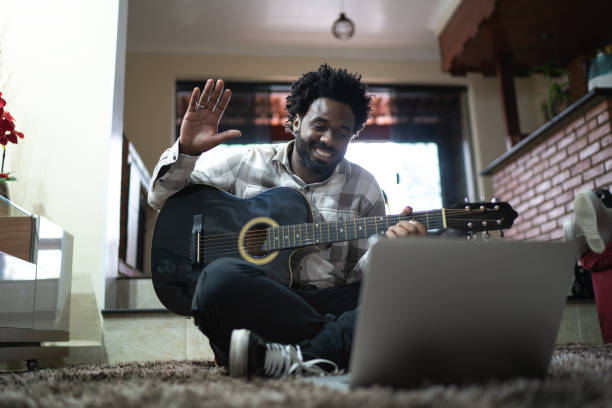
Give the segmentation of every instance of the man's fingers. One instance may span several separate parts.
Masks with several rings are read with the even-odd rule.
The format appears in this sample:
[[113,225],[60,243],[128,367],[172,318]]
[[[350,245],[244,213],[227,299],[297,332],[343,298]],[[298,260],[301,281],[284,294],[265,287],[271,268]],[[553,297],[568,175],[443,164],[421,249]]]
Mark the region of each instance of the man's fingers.
[[196,109],[197,102],[200,94],[200,89],[197,87],[195,87],[192,92],[189,102],[188,111],[195,111]]
[[423,235],[427,233],[427,230],[423,224],[419,222],[415,221],[411,221],[416,228],[419,234]]
[[223,132],[216,135],[216,139],[217,138],[219,143],[222,143],[223,141],[241,136],[241,132],[238,130],[233,129],[231,130],[227,130]]
[[413,235],[422,235],[426,234],[426,229],[423,224],[416,221],[410,220],[412,221],[403,221],[389,228],[385,235],[390,238],[395,237]]
[[403,214],[409,214],[413,212],[413,211],[412,207],[408,206],[407,206],[403,208],[401,212]]
[[224,81],[220,79],[217,81],[208,101],[209,106],[207,107],[212,111],[215,107],[218,103],[224,87]]
[[208,107],[210,95],[213,88],[214,82],[212,79],[208,79],[204,87],[198,103],[201,107],[206,106]]
[[231,97],[231,91],[227,88],[223,93],[214,111],[219,117],[222,116],[228,104]]

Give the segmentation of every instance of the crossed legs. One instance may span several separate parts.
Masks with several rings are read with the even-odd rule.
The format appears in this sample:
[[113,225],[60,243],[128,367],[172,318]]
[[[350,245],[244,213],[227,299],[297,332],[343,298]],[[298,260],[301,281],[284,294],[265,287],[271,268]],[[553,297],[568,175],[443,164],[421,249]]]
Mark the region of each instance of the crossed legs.
[[218,363],[227,366],[231,334],[234,329],[247,329],[271,341],[288,344],[299,344],[305,356],[310,355],[334,361],[341,368],[347,368],[354,328],[359,287],[358,283],[338,287],[303,291],[288,288],[266,277],[263,271],[242,260],[233,258],[222,258],[210,263],[203,271],[198,280],[192,304],[194,318],[200,330],[209,338]]

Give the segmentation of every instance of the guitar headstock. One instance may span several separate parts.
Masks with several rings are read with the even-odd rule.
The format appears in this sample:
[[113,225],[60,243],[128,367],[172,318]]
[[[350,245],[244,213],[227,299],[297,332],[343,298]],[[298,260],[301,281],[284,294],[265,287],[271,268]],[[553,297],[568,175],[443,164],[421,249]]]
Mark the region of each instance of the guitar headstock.
[[510,228],[518,215],[507,202],[483,202],[458,204],[450,208],[446,209],[446,217],[447,227],[455,229],[462,232],[469,233],[484,231],[502,230]]

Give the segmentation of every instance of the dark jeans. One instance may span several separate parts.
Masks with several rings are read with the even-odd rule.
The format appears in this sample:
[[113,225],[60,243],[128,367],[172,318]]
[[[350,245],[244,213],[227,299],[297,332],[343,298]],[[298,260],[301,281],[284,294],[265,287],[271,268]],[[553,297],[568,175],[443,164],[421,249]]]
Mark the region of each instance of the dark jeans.
[[290,289],[265,276],[262,270],[242,260],[233,258],[222,258],[214,261],[205,267],[198,280],[192,304],[194,318],[197,326],[209,339],[218,363],[226,366],[232,329],[244,328],[248,329],[270,341],[286,344],[299,344],[306,359],[316,357],[328,359],[335,362],[341,368],[347,368],[355,324],[358,296],[360,285],[356,283],[332,288],[308,290]]

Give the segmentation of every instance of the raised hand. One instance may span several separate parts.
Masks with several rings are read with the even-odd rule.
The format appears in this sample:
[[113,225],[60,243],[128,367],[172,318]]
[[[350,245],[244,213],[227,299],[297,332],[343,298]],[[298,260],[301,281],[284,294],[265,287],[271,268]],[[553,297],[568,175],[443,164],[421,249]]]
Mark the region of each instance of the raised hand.
[[188,108],[181,125],[179,140],[179,148],[181,153],[192,155],[198,155],[213,148],[226,140],[241,136],[241,132],[237,130],[228,130],[218,134],[218,124],[229,102],[231,96],[231,92],[228,88],[223,92],[224,84],[223,80],[218,79],[215,83],[212,79],[208,79],[200,95],[200,89],[196,87],[192,92]]

